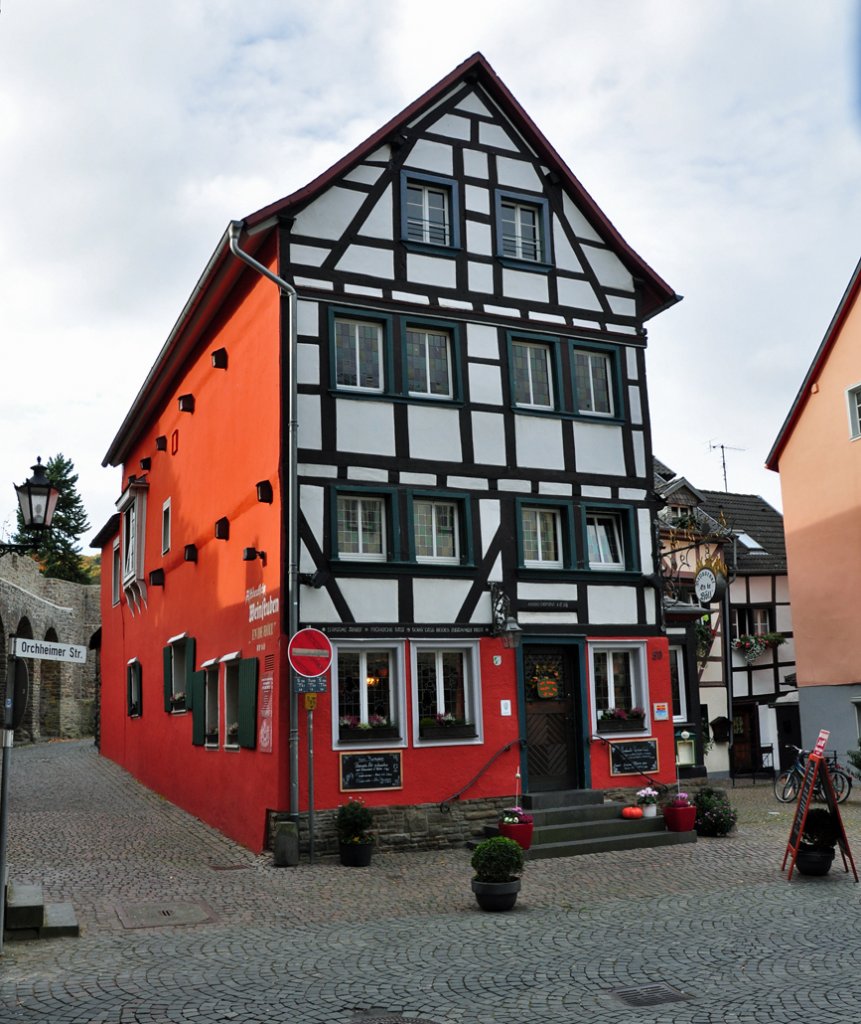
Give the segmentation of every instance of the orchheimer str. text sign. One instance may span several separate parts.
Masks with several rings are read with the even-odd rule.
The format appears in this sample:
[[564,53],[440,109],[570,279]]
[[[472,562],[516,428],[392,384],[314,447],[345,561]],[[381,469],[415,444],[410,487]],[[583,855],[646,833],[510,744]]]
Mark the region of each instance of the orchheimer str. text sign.
[[86,663],[87,649],[85,645],[66,644],[47,641],[40,641],[18,637],[14,640],[13,653],[16,657],[40,660],[58,661],[82,664]]

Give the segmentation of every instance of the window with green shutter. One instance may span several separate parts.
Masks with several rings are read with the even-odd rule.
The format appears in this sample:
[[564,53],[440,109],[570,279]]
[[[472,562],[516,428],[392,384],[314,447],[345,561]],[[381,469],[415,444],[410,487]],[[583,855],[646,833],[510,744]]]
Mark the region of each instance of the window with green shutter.
[[201,670],[192,673],[189,682],[189,693],[191,697],[192,723],[192,743],[196,746],[203,746],[205,742],[205,672]]
[[241,660],[238,665],[238,688],[239,746],[252,750],[256,745],[257,687],[258,671],[258,662],[256,658]]
[[140,662],[136,659],[131,659],[127,665],[127,712],[130,717],[138,717],[142,715],[142,670]]
[[169,713],[191,710],[193,706],[193,695],[191,689],[191,679],[194,672],[195,656],[195,639],[182,634],[169,640],[163,651],[164,685],[164,710]]

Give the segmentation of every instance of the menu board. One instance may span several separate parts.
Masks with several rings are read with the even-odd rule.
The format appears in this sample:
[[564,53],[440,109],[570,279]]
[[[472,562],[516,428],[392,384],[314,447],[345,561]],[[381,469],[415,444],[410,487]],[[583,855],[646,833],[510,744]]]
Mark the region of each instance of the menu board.
[[610,754],[610,767],[611,775],[637,775],[658,771],[659,766],[657,740],[656,738],[637,740],[613,741],[609,742]]
[[402,751],[386,751],[379,752],[340,753],[340,763],[341,791],[402,789],[402,779]]

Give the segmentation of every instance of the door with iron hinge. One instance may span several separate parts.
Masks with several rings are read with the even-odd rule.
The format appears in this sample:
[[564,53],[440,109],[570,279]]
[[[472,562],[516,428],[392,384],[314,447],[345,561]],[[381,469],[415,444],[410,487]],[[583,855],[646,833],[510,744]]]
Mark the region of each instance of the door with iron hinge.
[[530,644],[523,647],[523,680],[526,720],[528,787],[532,792],[582,787],[582,751],[580,747],[579,669],[578,650],[575,646],[557,646]]

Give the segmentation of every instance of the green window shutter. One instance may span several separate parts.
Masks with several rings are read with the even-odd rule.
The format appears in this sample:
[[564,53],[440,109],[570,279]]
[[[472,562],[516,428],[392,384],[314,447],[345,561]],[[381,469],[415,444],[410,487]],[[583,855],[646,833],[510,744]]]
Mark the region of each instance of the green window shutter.
[[204,746],[205,740],[205,672],[202,670],[191,673],[186,700],[187,706],[192,708],[192,743],[196,746]]
[[164,710],[169,713],[172,711],[171,699],[172,693],[172,687],[171,683],[172,673],[172,650],[169,644],[163,650],[164,680]]
[[238,739],[240,747],[252,749],[256,746],[257,675],[258,663],[256,658],[240,660],[238,671],[238,702],[239,730]]
[[127,685],[127,715],[131,716],[132,712],[132,678],[134,670],[134,665],[127,665],[126,671]]
[[195,639],[188,636],[185,640],[185,654],[186,676],[184,683],[184,688],[186,695],[186,709],[193,710],[197,695],[193,686],[193,682],[196,674],[194,670],[195,662]]

